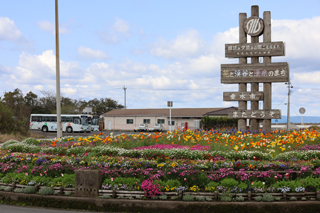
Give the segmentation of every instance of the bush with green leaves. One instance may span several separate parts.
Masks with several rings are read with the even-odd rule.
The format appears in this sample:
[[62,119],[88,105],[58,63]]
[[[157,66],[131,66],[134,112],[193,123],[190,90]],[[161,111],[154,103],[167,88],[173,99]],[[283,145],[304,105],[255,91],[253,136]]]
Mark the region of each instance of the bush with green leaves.
[[54,193],[54,189],[50,187],[43,187],[39,190],[39,194],[44,195],[53,195]]
[[205,197],[205,200],[207,201],[211,201],[214,200],[210,197]]
[[281,197],[275,197],[275,199],[274,197],[275,201],[280,201],[281,199]]
[[[125,185],[133,190],[136,188],[136,187],[141,185],[141,181],[137,178],[125,177],[118,177],[114,178],[107,178],[103,181],[102,186],[108,185],[107,184],[113,188],[115,185],[119,186],[120,184]],[[130,190],[129,188],[128,190]]]
[[256,202],[257,200],[258,202],[262,201],[262,196],[257,196],[254,198]]
[[227,192],[223,192],[221,196],[220,194],[220,200],[223,202],[231,202],[232,198],[232,195],[231,194]]
[[180,198],[177,196],[173,196],[172,195],[171,200],[176,200]]
[[240,195],[241,196],[237,196],[236,199],[237,202],[244,202],[244,197]]
[[239,182],[232,178],[226,178],[220,181],[221,184],[220,185],[229,188],[227,189],[233,188],[239,185]]
[[102,197],[104,199],[111,199],[113,198],[109,195],[104,194]]
[[159,199],[162,200],[167,200],[168,196],[164,194],[163,194],[159,196]]
[[194,196],[190,194],[185,194],[182,199],[184,201],[194,201]]
[[297,201],[297,198],[293,196],[291,198],[290,196],[290,201]]
[[4,191],[8,191],[6,192],[12,191],[12,187],[8,186],[7,185],[4,189]]
[[302,201],[306,201],[308,199],[306,197],[302,197],[301,199]]
[[4,191],[5,186],[4,188],[4,186],[0,186],[0,191]]
[[23,191],[23,188],[15,188],[14,191],[16,193],[23,193],[24,189]]
[[219,186],[219,183],[217,182],[212,181],[210,182],[209,182],[205,188],[206,191],[210,191],[211,192],[217,191],[217,186]]
[[265,202],[273,202],[274,200],[274,196],[270,194],[266,193],[265,193],[262,198],[262,201]]
[[29,194],[33,194],[37,191],[35,191],[35,187],[33,186],[28,186],[24,188],[24,193]]
[[63,193],[67,196],[70,196],[72,194],[71,191],[66,191]]
[[198,201],[205,201],[205,197],[203,196],[197,196],[194,198]]

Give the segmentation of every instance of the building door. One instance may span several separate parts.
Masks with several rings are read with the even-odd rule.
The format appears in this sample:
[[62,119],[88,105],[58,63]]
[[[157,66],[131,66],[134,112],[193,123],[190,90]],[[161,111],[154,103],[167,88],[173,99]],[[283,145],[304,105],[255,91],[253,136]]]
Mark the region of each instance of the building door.
[[108,120],[108,130],[111,130],[112,128],[112,121],[110,120]]

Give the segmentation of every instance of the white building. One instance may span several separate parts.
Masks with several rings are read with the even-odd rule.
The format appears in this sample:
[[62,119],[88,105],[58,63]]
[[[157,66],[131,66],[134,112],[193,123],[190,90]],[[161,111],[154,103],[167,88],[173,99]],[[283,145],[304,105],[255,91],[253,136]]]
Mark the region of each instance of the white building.
[[[169,130],[170,115],[170,111],[169,107],[164,109],[114,109],[102,115],[104,118],[104,130],[132,130],[140,124],[144,123],[148,124],[149,127],[153,127],[155,123],[162,123],[164,130]],[[191,129],[199,128],[199,120],[204,116],[227,116],[229,110],[233,110],[238,109],[235,107],[230,107],[226,108],[171,108],[171,112],[172,130],[174,129],[183,128],[186,122],[188,123],[188,128]]]

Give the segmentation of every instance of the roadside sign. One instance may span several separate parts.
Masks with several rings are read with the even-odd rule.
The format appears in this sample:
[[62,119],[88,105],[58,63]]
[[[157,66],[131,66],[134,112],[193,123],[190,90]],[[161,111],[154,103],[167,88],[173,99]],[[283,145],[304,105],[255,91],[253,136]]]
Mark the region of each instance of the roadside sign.
[[306,112],[305,108],[301,107],[299,110],[299,112],[300,114],[304,114]]

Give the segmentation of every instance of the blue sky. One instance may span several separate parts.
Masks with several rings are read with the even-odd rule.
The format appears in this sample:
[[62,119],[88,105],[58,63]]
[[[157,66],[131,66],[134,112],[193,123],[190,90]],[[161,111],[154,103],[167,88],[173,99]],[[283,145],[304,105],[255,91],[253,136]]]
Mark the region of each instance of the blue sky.
[[[261,18],[264,11],[271,11],[272,25],[272,41],[282,41],[286,43],[286,56],[272,58],[273,62],[290,62],[291,81],[294,87],[291,99],[291,115],[299,115],[299,107],[306,107],[306,115],[320,116],[320,88],[319,84],[320,78],[320,0],[300,1],[184,1],[154,0],[117,1],[95,0],[88,1],[80,0],[59,0],[61,87],[62,95],[75,99],[90,100],[88,99],[109,97],[123,104],[124,100],[123,86],[127,86],[127,108],[165,108],[168,100],[173,101],[174,107],[180,108],[191,107],[214,107],[237,106],[238,102],[223,102],[222,95],[224,91],[237,91],[238,85],[220,84],[220,64],[238,63],[238,59],[225,59],[224,54],[224,43],[238,43],[239,13],[245,12],[250,18],[252,5],[259,5]],[[54,33],[55,7],[54,0],[13,0],[1,2],[0,11],[0,97],[6,91],[12,91],[18,87],[24,94],[31,91],[42,97],[41,91],[55,91],[55,40]],[[272,109],[281,109],[284,116],[287,112],[287,89],[285,83],[273,83]]]

